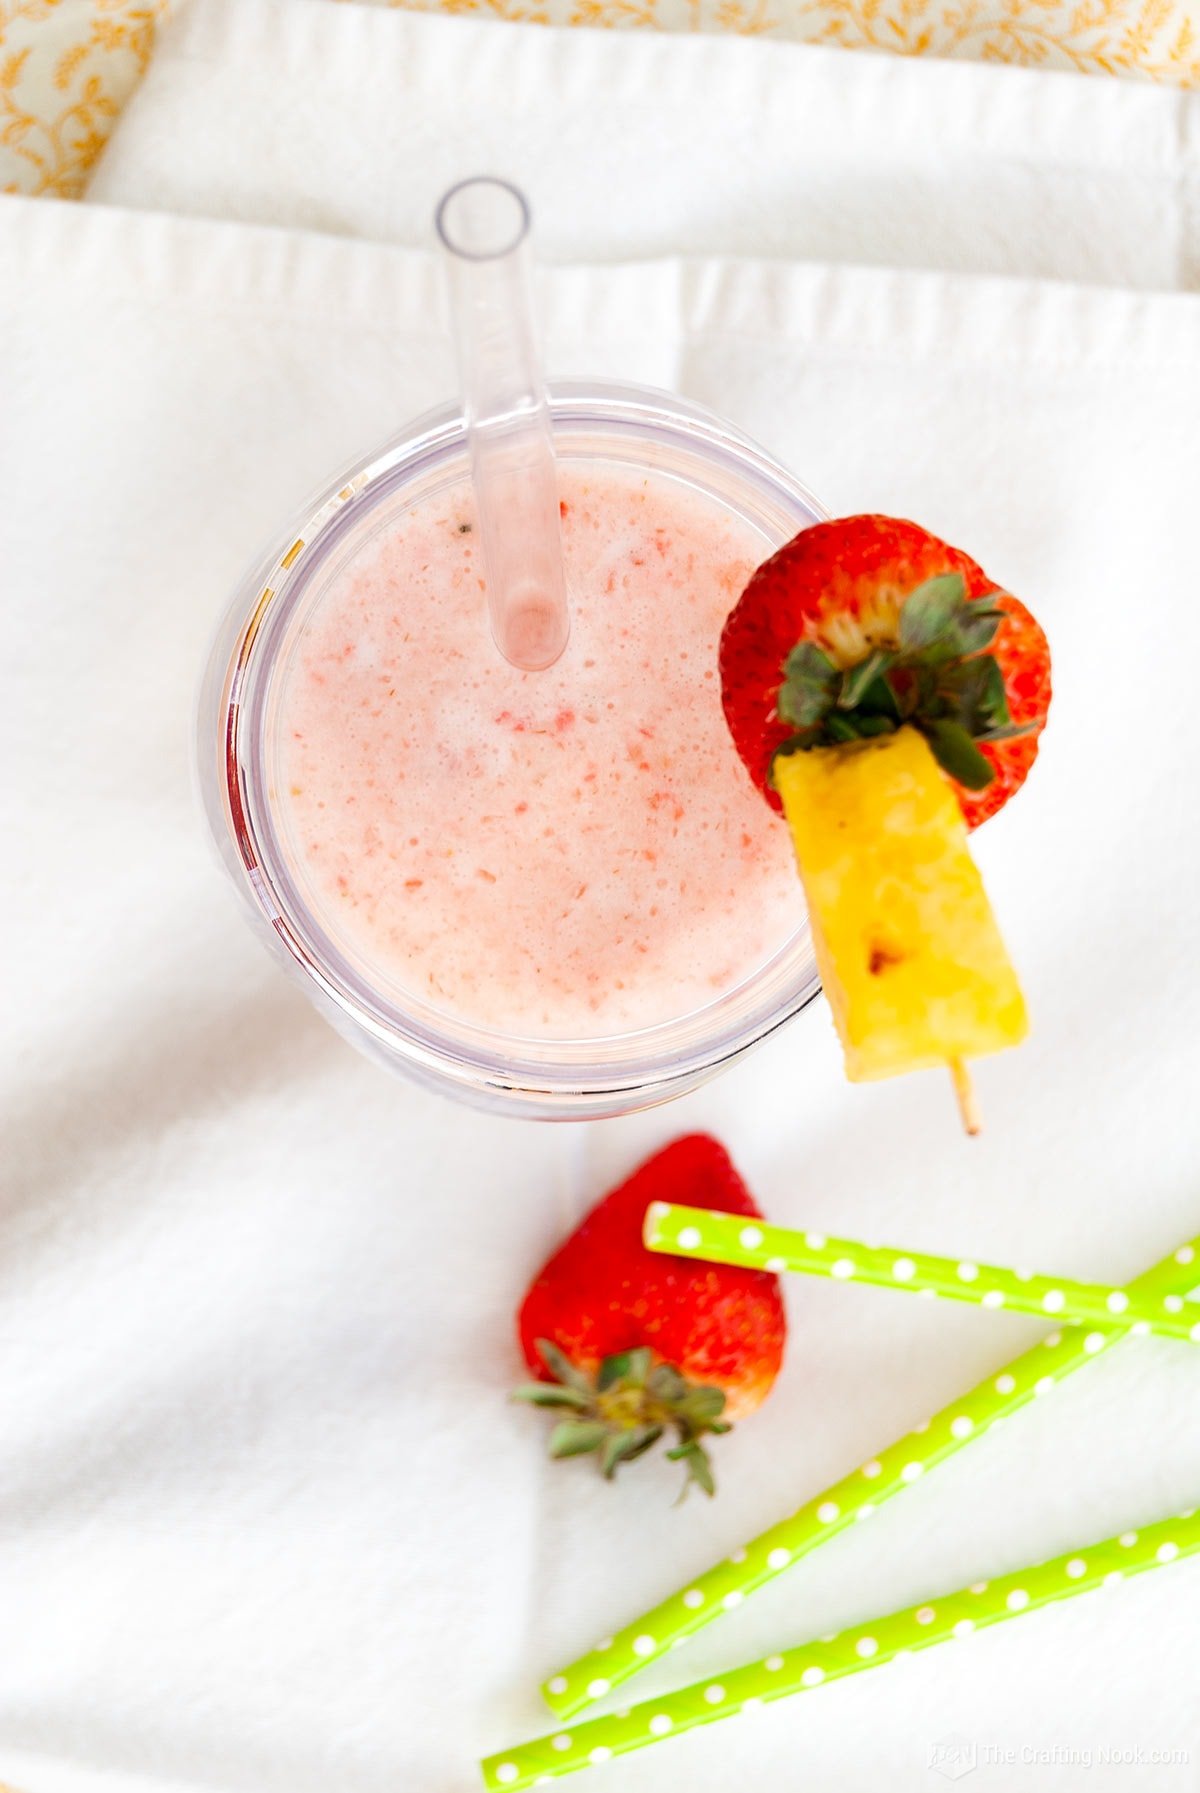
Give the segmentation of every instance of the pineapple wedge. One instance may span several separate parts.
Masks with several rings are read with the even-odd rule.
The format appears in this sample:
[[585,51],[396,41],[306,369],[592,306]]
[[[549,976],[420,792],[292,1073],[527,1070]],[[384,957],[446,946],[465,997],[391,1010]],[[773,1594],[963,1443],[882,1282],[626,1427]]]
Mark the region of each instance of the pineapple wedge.
[[921,733],[904,726],[896,732],[845,745],[827,746],[776,757],[773,777],[789,824],[810,914],[818,965],[844,1051],[847,1077],[857,1082],[943,1064],[960,1076],[963,1060],[1020,1043],[1028,1028],[1024,1001],[980,878],[967,849],[967,832],[955,795]]

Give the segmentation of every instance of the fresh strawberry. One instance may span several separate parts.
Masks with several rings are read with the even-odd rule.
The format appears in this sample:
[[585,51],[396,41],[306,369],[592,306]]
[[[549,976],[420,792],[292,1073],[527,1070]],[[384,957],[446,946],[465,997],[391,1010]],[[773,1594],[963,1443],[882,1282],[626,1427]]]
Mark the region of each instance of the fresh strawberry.
[[605,1477],[671,1433],[678,1439],[667,1455],[686,1464],[688,1480],[713,1493],[711,1468],[701,1440],[757,1408],[770,1390],[782,1361],[786,1325],[778,1278],[767,1273],[686,1260],[648,1251],[641,1241],[645,1211],[652,1201],[673,1201],[761,1218],[759,1210],[723,1147],[711,1136],[696,1134],[678,1139],[650,1159],[598,1203],[534,1278],[518,1313],[519,1342],[527,1362],[540,1380],[514,1392],[517,1398],[560,1410],[561,1418],[550,1439],[551,1456],[567,1456],[596,1451]]
[[953,783],[968,826],[974,827],[1001,808],[1024,780],[1037,753],[1051,695],[1049,648],[1039,624],[1019,600],[997,588],[972,559],[909,521],[865,514],[815,525],[798,535],[755,571],[725,625],[720,652],[724,707],[733,739],[757,787],[779,808],[770,773],[777,751],[885,732],[906,722],[922,729]]

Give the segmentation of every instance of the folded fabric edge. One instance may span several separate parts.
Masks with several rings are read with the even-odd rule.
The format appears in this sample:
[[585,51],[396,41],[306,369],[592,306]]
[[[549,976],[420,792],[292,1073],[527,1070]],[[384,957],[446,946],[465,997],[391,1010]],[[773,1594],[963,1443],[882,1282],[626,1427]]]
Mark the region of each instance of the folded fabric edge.
[[[860,355],[905,353],[911,357],[1098,368],[1113,364],[1176,367],[1200,359],[1200,293],[1135,292],[1025,277],[737,258],[672,256],[627,262],[550,265],[539,270],[539,304],[546,333],[620,341],[668,329],[690,340],[735,338],[809,344]],[[203,306],[205,310],[283,313],[327,328],[353,320],[362,327],[447,340],[441,268],[435,253],[280,227],[0,196],[0,265],[12,268],[5,310],[23,304],[35,286],[47,319],[64,303],[72,280],[91,309],[106,296]]]
[[[486,92],[529,93],[530,83],[555,93],[559,104],[594,103],[597,92],[637,94],[649,101],[667,91],[704,92],[702,71],[718,63],[729,103],[777,109],[784,120],[795,117],[797,81],[804,81],[807,105],[819,104],[825,94],[846,118],[875,109],[886,87],[889,104],[902,106],[896,128],[924,133],[935,118],[938,143],[958,140],[977,153],[1023,162],[1050,154],[1060,163],[1167,174],[1186,134],[1179,120],[1187,92],[1150,83],[1085,81],[1071,70],[963,58],[898,56],[882,49],[858,47],[852,56],[839,46],[732,32],[610,31],[390,7],[343,5],[334,10],[318,0],[209,0],[207,5],[184,9],[161,33],[159,57],[232,64],[263,57],[276,79],[309,80],[317,68],[323,83],[357,86],[364,70],[388,62],[404,87],[449,79]],[[786,68],[788,77],[768,82],[764,74]],[[472,36],[485,46],[466,54]]]

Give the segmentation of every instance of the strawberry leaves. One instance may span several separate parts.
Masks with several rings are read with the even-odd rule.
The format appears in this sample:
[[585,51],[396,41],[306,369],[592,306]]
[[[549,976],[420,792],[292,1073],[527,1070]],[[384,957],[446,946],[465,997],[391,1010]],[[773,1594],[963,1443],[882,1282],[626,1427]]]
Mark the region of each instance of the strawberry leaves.
[[777,751],[784,753],[872,738],[911,724],[923,733],[943,770],[966,790],[984,790],[996,773],[977,743],[1011,738],[1025,731],[1012,726],[1003,675],[995,656],[988,652],[1005,617],[1002,609],[984,599],[968,600],[962,575],[954,573],[933,577],[912,591],[901,606],[895,648],[874,648],[862,661],[842,668],[814,641],[802,640],[788,656],[777,698],[777,714],[796,731]]
[[779,689],[777,707],[779,716],[800,730],[819,726],[837,701],[842,676],[833,661],[816,643],[804,639],[790,652],[784,668],[785,680]]
[[937,719],[924,724],[923,731],[940,766],[952,778],[966,789],[976,790],[985,789],[995,774],[991,764],[979,750],[970,732],[957,722],[947,719]]
[[513,1391],[511,1398],[561,1413],[547,1443],[551,1458],[596,1454],[602,1475],[611,1481],[622,1463],[631,1462],[651,1449],[671,1429],[679,1441],[665,1455],[685,1466],[684,1494],[693,1483],[710,1495],[716,1492],[712,1469],[701,1439],[730,1431],[730,1424],[722,1419],[726,1397],[720,1388],[689,1382],[675,1366],[655,1359],[651,1349],[643,1347],[605,1357],[593,1379],[574,1365],[556,1344],[539,1338],[536,1348],[554,1381],[525,1383]]
[[606,1429],[600,1422],[586,1421],[564,1421],[554,1428],[549,1441],[549,1453],[554,1459],[589,1453],[599,1447],[605,1441]]

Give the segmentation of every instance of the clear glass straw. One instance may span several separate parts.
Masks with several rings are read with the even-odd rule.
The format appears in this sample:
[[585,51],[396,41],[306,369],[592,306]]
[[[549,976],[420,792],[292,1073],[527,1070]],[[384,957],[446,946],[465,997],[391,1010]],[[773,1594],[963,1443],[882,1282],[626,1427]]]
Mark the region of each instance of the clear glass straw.
[[475,498],[488,590],[491,627],[497,647],[512,664],[526,671],[542,670],[557,661],[568,640],[569,618],[562,554],[559,501],[550,416],[536,343],[529,279],[529,208],[520,190],[497,178],[475,177],[450,188],[437,207],[436,226],[444,247]]

